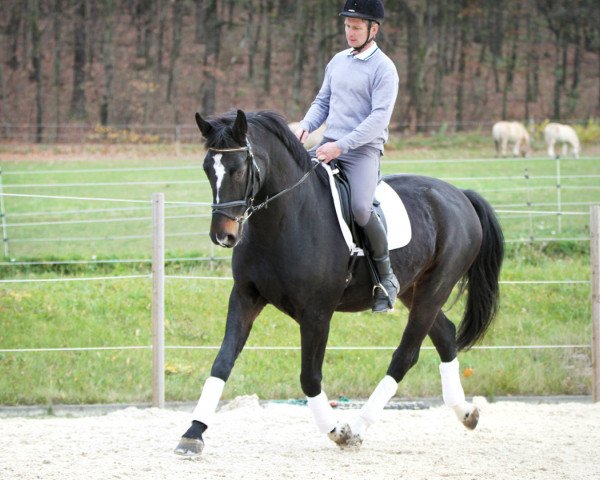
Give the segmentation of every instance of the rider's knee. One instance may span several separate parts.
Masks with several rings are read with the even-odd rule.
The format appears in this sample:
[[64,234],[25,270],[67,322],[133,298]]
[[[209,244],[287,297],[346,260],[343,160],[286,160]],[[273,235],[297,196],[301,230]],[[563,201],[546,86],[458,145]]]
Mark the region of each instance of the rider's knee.
[[367,224],[371,215],[372,207],[371,205],[352,205],[353,214],[354,218],[357,224],[362,227]]

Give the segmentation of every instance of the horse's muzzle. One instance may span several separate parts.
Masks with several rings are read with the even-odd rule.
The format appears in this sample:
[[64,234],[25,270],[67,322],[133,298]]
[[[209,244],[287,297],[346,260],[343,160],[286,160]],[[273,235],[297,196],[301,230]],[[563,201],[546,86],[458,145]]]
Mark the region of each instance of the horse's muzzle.
[[210,234],[209,234],[212,242],[217,245],[226,248],[232,248],[239,242],[240,225],[239,223],[226,217],[218,215],[214,215],[211,223]]

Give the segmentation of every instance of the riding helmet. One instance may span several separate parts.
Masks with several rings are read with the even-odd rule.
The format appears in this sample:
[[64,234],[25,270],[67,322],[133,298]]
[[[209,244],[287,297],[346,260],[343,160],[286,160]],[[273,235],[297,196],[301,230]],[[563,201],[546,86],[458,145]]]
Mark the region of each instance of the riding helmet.
[[359,18],[376,22],[376,23],[381,24],[384,18],[384,7],[381,0],[346,0],[345,4],[342,10],[339,14],[341,16]]

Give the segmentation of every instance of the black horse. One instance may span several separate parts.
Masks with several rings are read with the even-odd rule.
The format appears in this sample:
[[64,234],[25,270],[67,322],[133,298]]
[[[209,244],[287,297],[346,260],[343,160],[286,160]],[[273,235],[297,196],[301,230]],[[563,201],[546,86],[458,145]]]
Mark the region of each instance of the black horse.
[[[474,191],[464,191],[437,179],[412,175],[394,175],[383,177],[405,203],[412,226],[412,238],[409,245],[391,252],[392,265],[401,287],[398,296],[409,310],[408,322],[385,376],[353,424],[337,424],[321,385],[322,367],[333,311],[355,312],[370,308],[372,301],[372,281],[365,259],[357,260],[348,284],[350,253],[337,224],[331,194],[322,169],[317,167],[279,114],[263,111],[246,114],[240,110],[209,121],[196,114],[196,120],[207,146],[204,169],[212,187],[214,201],[210,237],[215,244],[234,249],[232,260],[234,283],[230,296],[224,339],[193,415],[192,425],[184,435],[175,451],[184,455],[198,455],[204,446],[202,436],[217,406],[224,385],[248,337],[254,321],[266,304],[270,303],[298,322],[301,336],[301,386],[319,428],[341,446],[361,444],[363,430],[373,422],[408,371],[417,361],[422,342],[428,334],[440,357],[444,402],[453,408],[466,427],[475,428],[478,418],[477,408],[465,402],[458,372],[457,352],[469,348],[483,337],[497,310],[499,289],[498,282],[503,255],[503,235],[491,206]],[[442,310],[454,287],[462,279],[460,293],[468,291],[464,315],[458,331]]]

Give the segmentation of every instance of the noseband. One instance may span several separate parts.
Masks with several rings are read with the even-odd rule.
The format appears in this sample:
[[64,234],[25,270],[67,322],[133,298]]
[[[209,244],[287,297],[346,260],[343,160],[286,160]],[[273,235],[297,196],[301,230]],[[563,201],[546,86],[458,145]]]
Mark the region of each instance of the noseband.
[[[211,203],[212,214],[219,214],[227,217],[241,225],[250,218],[251,215],[262,208],[266,208],[269,203],[278,197],[292,190],[304,182],[309,175],[316,169],[320,162],[314,159],[314,164],[309,171],[304,174],[295,184],[270,197],[268,197],[260,204],[254,205],[254,199],[261,187],[260,170],[256,162],[252,151],[251,146],[248,142],[245,147],[233,148],[208,148],[209,151],[220,153],[240,152],[247,151],[246,163],[248,161],[249,171],[246,182],[245,195],[243,199],[226,202],[216,203]],[[246,207],[242,216],[235,216],[228,212],[228,209],[241,206]]]

